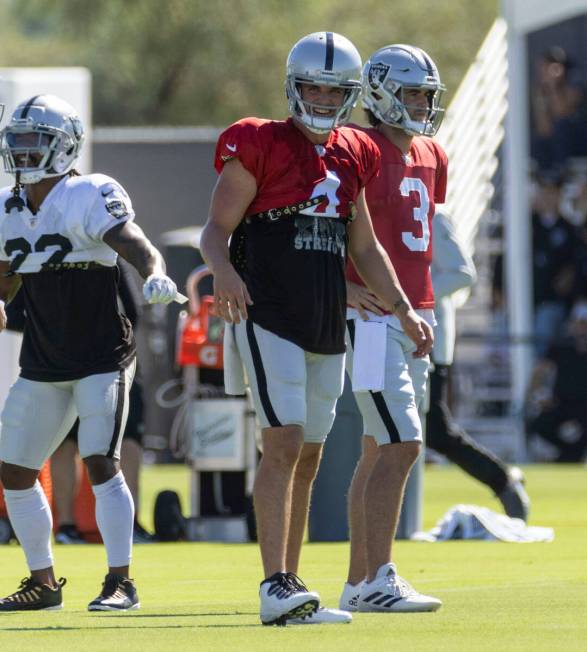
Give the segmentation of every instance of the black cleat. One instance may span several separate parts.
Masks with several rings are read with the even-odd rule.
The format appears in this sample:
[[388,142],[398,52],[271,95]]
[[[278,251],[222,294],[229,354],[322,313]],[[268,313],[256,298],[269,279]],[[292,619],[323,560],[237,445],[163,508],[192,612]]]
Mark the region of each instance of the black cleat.
[[139,544],[154,543],[155,539],[153,535],[148,532],[136,519],[133,525],[133,544]]
[[55,542],[59,544],[87,544],[86,540],[84,539],[76,526],[72,524],[65,524],[60,526],[58,530],[55,534]]
[[61,610],[63,606],[62,597],[62,588],[66,583],[66,578],[60,578],[56,587],[52,587],[46,584],[42,584],[32,577],[29,577],[22,580],[18,590],[14,593],[0,600],[0,612],[19,611],[48,610]]
[[103,583],[101,594],[88,605],[88,611],[122,611],[140,609],[140,603],[133,580],[116,574],[107,574]]
[[497,496],[502,505],[507,516],[521,519],[526,522],[527,521],[530,508],[530,500],[524,488],[525,479],[522,470],[518,467],[511,467],[508,471],[508,482],[505,487]]

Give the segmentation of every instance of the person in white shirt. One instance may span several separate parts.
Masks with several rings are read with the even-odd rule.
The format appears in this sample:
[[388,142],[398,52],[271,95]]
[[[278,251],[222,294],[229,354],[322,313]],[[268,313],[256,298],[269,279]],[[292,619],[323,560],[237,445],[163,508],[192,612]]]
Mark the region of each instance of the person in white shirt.
[[471,287],[476,279],[475,267],[463,244],[459,241],[449,215],[437,212],[434,218],[432,276],[435,298],[435,315],[437,323],[434,329],[435,342],[432,353],[433,369],[430,376],[430,407],[427,415],[426,438],[427,447],[443,455],[470,475],[489,487],[501,502],[507,515],[527,520],[530,502],[523,486],[523,475],[518,467],[508,467],[492,453],[478,444],[454,421],[447,403],[447,385],[454,354],[456,329],[455,324],[456,307],[455,294],[460,290]]

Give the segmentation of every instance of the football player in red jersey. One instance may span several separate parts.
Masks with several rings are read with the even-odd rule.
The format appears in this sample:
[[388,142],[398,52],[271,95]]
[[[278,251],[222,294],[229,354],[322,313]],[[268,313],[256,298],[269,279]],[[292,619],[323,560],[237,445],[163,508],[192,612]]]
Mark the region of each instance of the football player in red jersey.
[[[342,609],[385,612],[436,611],[442,603],[435,598],[419,594],[397,574],[391,559],[391,546],[397,526],[406,480],[421,448],[422,431],[418,408],[425,395],[429,357],[413,356],[413,342],[406,335],[401,324],[365,285],[360,270],[348,265],[347,368],[363,419],[363,451],[349,491],[349,515],[351,534],[351,555],[349,575],[340,600]],[[434,62],[422,49],[407,45],[390,45],[375,52],[363,69],[364,104],[371,127],[365,130],[377,145],[381,154],[380,172],[366,186],[366,197],[375,233],[391,260],[411,306],[430,324],[434,323],[434,299],[430,271],[432,254],[431,233],[435,204],[444,202],[447,176],[447,158],[441,147],[431,139],[441,123],[440,95],[444,89]]]
[[296,575],[311,491],[325,440],[334,420],[336,401],[342,392],[344,371],[346,295],[345,270],[347,251],[365,280],[390,312],[395,312],[412,341],[418,356],[425,357],[432,346],[432,328],[411,309],[387,256],[374,236],[362,190],[378,171],[379,150],[367,135],[344,126],[360,91],[361,59],[355,47],[345,37],[329,32],[318,32],[302,38],[292,49],[287,60],[286,88],[291,116],[286,122],[246,118],[230,126],[218,139],[216,166],[220,175],[212,197],[209,218],[201,237],[202,254],[213,272],[217,310],[231,326],[226,328],[225,378],[227,393],[243,393],[244,385],[236,379],[244,369],[262,429],[263,456],[255,479],[254,498],[259,540],[265,576],[260,588],[262,623],[349,622],[349,613],[318,609],[319,596],[305,587]]

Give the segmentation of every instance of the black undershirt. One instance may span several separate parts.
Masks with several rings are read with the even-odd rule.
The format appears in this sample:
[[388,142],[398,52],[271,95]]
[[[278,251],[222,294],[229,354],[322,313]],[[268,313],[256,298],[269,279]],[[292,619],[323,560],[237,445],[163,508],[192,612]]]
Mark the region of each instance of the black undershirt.
[[88,269],[69,269],[26,274],[22,274],[22,292],[27,316],[20,358],[21,377],[31,380],[49,382],[73,380],[96,374],[112,372],[125,368],[133,361],[136,351],[132,328],[127,318],[119,313],[117,301],[118,272],[116,267],[103,267]]
[[246,234],[245,247],[245,264],[242,274],[254,303],[248,310],[251,321],[310,352],[325,354],[339,354],[345,351],[344,335],[345,331],[346,305],[345,265],[348,240],[345,223],[339,219],[298,215],[284,218],[274,222],[260,221],[242,225]]

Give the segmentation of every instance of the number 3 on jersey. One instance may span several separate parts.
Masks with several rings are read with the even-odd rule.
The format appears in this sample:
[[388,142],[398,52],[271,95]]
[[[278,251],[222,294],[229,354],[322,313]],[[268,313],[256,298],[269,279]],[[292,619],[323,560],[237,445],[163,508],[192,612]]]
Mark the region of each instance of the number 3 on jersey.
[[421,179],[417,178],[404,177],[400,185],[400,191],[403,197],[409,197],[410,193],[414,192],[418,193],[419,199],[419,206],[413,208],[413,218],[422,224],[422,236],[418,237],[409,231],[402,232],[402,241],[410,251],[419,252],[423,252],[427,251],[430,243],[430,231],[428,219],[429,201],[428,189]]

